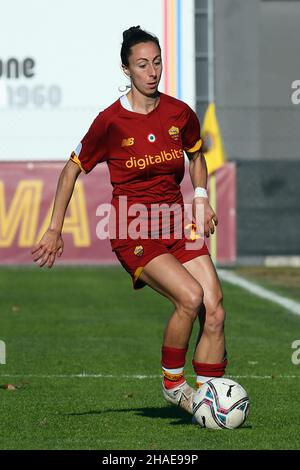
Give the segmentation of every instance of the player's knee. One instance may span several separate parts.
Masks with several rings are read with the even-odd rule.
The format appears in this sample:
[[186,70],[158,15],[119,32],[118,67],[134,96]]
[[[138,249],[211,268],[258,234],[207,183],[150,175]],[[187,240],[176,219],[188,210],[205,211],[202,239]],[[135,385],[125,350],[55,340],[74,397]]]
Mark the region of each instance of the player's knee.
[[198,284],[194,284],[196,285],[190,287],[184,291],[180,297],[179,304],[179,308],[181,313],[190,317],[193,321],[197,318],[199,310],[202,304],[203,300],[203,292],[202,287]]

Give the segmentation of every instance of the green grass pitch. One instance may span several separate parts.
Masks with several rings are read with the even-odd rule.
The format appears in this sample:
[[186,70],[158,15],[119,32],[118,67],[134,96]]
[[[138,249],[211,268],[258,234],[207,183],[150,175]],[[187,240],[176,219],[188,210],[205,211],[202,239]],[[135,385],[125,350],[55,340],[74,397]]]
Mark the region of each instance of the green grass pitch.
[[[119,267],[58,267],[51,270],[34,268],[0,268],[0,340],[5,341],[7,350],[6,364],[0,366],[0,385],[11,384],[17,386],[14,392],[0,387],[0,449],[84,449],[121,450],[281,449],[300,449],[300,409],[299,405],[300,383],[300,366],[292,363],[292,342],[300,338],[300,318],[269,302],[260,299],[239,288],[223,283],[226,313],[226,329],[229,363],[227,374],[242,384],[249,394],[251,403],[250,415],[242,428],[233,431],[225,430],[211,431],[192,424],[190,416],[183,411],[164,402],[161,392],[160,365],[160,353],[163,330],[173,307],[169,302],[148,288],[136,292],[132,290],[129,276]],[[189,383],[194,383],[191,361],[196,335],[195,327],[187,360],[186,372]]]

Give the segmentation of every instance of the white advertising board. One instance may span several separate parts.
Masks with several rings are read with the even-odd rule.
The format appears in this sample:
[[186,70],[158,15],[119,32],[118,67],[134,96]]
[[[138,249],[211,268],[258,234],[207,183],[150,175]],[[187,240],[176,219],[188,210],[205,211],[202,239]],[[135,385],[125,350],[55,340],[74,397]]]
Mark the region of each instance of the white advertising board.
[[116,0],[28,0],[24,2],[17,0],[0,0],[2,22],[0,30],[0,161],[65,160],[77,145],[96,115],[120,96],[119,87],[128,83],[121,69],[120,52],[123,31],[133,25],[138,25],[158,36],[161,44],[164,63],[164,71],[160,87],[161,91],[178,97],[195,108],[194,5],[193,0]]

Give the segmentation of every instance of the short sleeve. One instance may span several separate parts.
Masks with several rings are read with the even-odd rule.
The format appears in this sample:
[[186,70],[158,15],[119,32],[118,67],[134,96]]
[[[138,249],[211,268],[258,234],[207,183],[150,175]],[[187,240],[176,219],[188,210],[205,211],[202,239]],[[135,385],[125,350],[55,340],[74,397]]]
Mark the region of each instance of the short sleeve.
[[101,113],[95,118],[88,131],[70,157],[72,161],[79,165],[80,169],[85,173],[89,173],[97,164],[107,160],[107,123],[102,113]]
[[185,123],[183,129],[182,135],[182,139],[183,149],[187,152],[191,153],[196,152],[200,149],[202,145],[200,125],[199,120],[195,112],[188,106],[185,112]]

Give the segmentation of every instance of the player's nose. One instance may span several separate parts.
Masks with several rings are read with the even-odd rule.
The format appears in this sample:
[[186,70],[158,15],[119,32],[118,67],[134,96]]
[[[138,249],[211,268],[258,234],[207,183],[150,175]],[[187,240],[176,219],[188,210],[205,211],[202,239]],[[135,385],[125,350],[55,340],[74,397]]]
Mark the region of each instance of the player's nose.
[[152,65],[150,68],[149,73],[149,77],[153,78],[157,78],[157,73],[156,68]]

